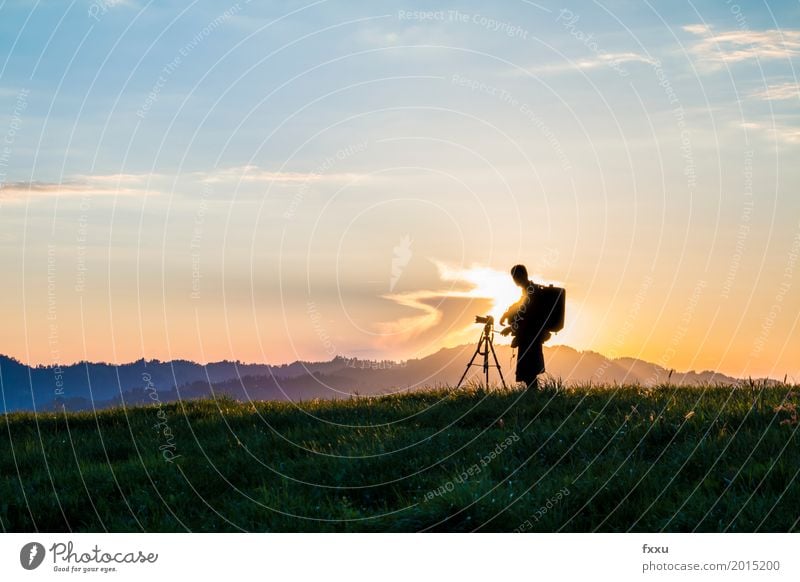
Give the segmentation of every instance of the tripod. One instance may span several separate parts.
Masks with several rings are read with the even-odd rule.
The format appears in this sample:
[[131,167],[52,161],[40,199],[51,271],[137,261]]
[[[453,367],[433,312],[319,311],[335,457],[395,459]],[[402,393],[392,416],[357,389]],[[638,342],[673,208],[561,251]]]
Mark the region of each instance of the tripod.
[[[484,327],[479,338],[476,349],[455,389],[458,389],[463,382],[471,366],[481,366],[482,364],[487,390],[489,385],[489,354],[491,353],[495,363],[490,367],[496,367],[500,376],[503,387],[507,389],[502,373],[501,367],[497,358],[493,343],[493,338],[494,334],[493,325],[494,321],[492,316],[479,317],[479,315],[476,319],[476,323],[484,323]],[[483,355],[483,363],[474,363],[478,355]]]

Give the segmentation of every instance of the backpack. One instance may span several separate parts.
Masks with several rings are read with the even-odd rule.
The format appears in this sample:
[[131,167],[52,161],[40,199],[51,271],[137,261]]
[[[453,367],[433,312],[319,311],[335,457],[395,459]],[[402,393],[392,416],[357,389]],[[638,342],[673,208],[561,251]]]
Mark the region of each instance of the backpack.
[[564,288],[556,287],[551,284],[546,286],[540,285],[535,285],[535,298],[533,302],[536,312],[536,319],[542,322],[542,330],[549,332],[557,332],[562,330],[564,326],[565,316],[565,300],[566,292]]

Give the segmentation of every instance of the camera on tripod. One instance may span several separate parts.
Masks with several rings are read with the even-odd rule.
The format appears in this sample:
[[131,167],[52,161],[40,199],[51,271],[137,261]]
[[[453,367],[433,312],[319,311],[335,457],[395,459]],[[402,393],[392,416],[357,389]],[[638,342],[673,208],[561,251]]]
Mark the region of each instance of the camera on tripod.
[[[495,351],[493,342],[494,338],[494,318],[491,315],[475,316],[475,323],[484,325],[476,349],[456,387],[459,388],[463,382],[471,366],[478,366],[482,367],[485,381],[485,386],[489,388],[489,367],[496,367],[501,381],[504,388],[506,387],[501,368]],[[482,363],[474,363],[477,356],[482,356]],[[494,364],[490,364],[489,356],[493,358]]]

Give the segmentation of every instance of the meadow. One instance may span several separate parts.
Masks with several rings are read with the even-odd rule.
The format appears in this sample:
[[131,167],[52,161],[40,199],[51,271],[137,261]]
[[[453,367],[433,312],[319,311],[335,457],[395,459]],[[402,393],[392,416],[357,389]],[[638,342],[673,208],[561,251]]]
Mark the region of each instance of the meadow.
[[797,435],[799,386],[772,383],[691,387],[588,386],[567,387],[551,381],[538,391],[439,388],[381,397],[307,401],[300,404],[209,399],[77,413],[5,414],[0,461],[0,526],[3,531],[91,532],[332,531],[406,532],[420,531],[625,532],[797,532],[800,513],[800,449]]

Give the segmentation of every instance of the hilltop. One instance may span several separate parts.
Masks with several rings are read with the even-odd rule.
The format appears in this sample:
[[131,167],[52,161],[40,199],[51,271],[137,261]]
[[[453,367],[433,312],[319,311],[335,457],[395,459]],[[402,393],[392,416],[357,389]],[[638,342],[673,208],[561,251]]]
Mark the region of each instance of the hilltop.
[[0,524],[5,531],[475,531],[798,531],[800,449],[797,438],[798,386],[751,384],[744,386],[717,385],[698,388],[663,386],[653,389],[629,386],[563,387],[553,383],[541,391],[462,389],[424,390],[393,396],[331,400],[238,403],[227,397],[86,413],[13,413],[5,416],[8,446],[0,447],[0,509]]

